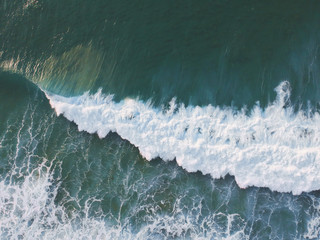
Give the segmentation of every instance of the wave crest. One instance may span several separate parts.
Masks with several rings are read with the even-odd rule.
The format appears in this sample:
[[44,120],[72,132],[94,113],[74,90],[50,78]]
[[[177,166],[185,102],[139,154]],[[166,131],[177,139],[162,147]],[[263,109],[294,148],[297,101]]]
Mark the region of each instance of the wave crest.
[[200,171],[204,174],[209,174],[214,178],[224,177],[228,173],[234,176],[239,186],[245,188],[249,186],[266,187],[276,191],[285,192],[291,192],[295,194],[320,189],[320,170],[318,166],[320,162],[319,148],[320,142],[320,116],[317,111],[312,116],[303,111],[294,112],[293,108],[290,104],[290,82],[284,81],[276,88],[277,96],[276,100],[263,110],[258,102],[248,114],[244,108],[239,110],[228,108],[215,107],[210,105],[204,107],[177,105],[173,99],[168,110],[152,107],[150,103],[132,99],[125,99],[118,103],[114,102],[111,95],[104,96],[100,91],[93,95],[86,93],[81,96],[68,98],[46,93],[51,105],[58,115],[62,114],[68,119],[75,122],[80,130],[98,134],[100,138],[105,137],[110,131],[118,133],[122,138],[126,139],[139,148],[141,154],[148,160],[159,157],[165,160],[171,160],[176,159],[177,163],[189,172]]

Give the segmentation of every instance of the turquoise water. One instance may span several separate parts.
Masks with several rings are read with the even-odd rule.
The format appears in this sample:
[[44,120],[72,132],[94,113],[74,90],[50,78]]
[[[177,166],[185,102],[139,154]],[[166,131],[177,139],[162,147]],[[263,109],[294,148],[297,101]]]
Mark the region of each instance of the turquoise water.
[[319,172],[318,168],[320,136],[319,121],[319,3],[315,1],[249,1],[158,2],[142,1],[44,1],[39,0],[17,1],[1,0],[0,6],[0,234],[2,239],[302,239],[318,239],[320,230]]

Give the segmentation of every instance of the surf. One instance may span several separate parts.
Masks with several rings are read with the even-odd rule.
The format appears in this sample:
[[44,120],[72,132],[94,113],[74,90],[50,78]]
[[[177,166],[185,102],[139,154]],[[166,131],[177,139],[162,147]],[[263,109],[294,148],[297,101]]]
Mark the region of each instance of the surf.
[[298,194],[320,189],[320,171],[317,166],[320,160],[319,154],[320,132],[320,116],[318,112],[309,112],[302,110],[295,112],[293,106],[290,105],[290,82],[284,81],[275,88],[277,95],[276,99],[263,110],[258,103],[249,111],[244,108],[238,110],[228,107],[213,106],[209,105],[205,107],[177,105],[174,98],[170,103],[168,109],[152,107],[151,101],[145,102],[138,99],[125,99],[117,103],[113,99],[112,95],[105,95],[100,91],[90,96],[88,92],[80,96],[68,98],[46,92],[46,96],[57,115],[62,115],[77,124],[79,131],[85,131],[92,134],[96,133],[100,138],[104,138],[109,132],[115,132],[138,148],[142,156],[149,161],[158,157],[166,161],[175,159],[179,165],[189,172],[199,171],[205,174],[209,174],[214,178],[220,178],[229,174],[233,175],[241,188],[246,188],[250,186],[267,187],[274,191]]

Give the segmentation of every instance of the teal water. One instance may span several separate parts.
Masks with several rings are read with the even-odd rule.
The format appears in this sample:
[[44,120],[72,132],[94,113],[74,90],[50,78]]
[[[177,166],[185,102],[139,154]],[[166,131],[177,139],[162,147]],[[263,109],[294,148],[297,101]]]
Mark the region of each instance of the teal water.
[[1,4],[1,30],[2,62],[13,61],[15,66],[8,67],[27,74],[42,86],[60,94],[68,95],[81,93],[87,89],[95,92],[97,88],[103,87],[104,91],[116,95],[118,100],[128,96],[138,96],[144,99],[152,98],[156,102],[167,101],[176,96],[180,101],[197,105],[212,103],[241,106],[248,105],[258,100],[265,104],[271,101],[273,89],[283,80],[290,81],[296,98],[318,102],[319,90],[317,79],[319,73],[318,50],[319,34],[319,3],[315,1],[302,2],[298,1],[287,1],[264,3],[260,1],[250,1],[243,3],[237,3],[233,1],[205,1],[201,3],[190,1],[182,3],[167,1],[159,3],[123,1],[26,1],[20,2],[3,0]]
[[[275,239],[318,239],[320,230],[319,191],[292,194],[294,188],[285,188],[290,179],[301,179],[307,189],[317,176],[319,131],[317,126],[306,124],[316,120],[319,104],[319,1],[268,1],[208,1],[160,2],[138,1],[44,1],[39,0],[17,1],[1,0],[0,5],[0,233],[2,239]],[[89,90],[94,95],[100,88],[103,94],[114,94],[114,103],[136,97],[153,109],[168,110],[171,98],[187,106],[206,106],[210,104],[217,107],[229,106],[249,112],[258,100],[262,110],[275,103],[276,94],[273,89],[286,80],[291,91],[290,102],[287,98],[281,109],[293,107],[295,114],[303,109],[312,116],[303,120],[283,117],[285,124],[294,124],[299,139],[284,130],[284,135],[290,143],[277,142],[271,137],[261,140],[260,148],[276,147],[269,160],[254,143],[260,139],[258,134],[250,132],[251,139],[242,139],[241,135],[225,137],[223,147],[234,155],[253,146],[253,158],[249,154],[240,164],[246,164],[250,159],[266,157],[270,164],[263,167],[271,172],[260,172],[261,177],[270,176],[270,182],[283,182],[283,192],[270,191],[267,180],[247,182],[246,188],[240,188],[236,176],[229,175],[214,178],[198,168],[188,172],[188,163],[175,156],[169,159],[156,158],[150,161],[146,150],[158,145],[168,138],[177,149],[181,147],[171,135],[155,142],[151,135],[158,136],[158,128],[153,128],[153,132],[139,130],[143,139],[150,139],[150,146],[143,146],[131,141],[136,139],[121,133],[122,127],[108,134],[99,134],[99,115],[88,115],[94,130],[79,129],[86,113],[96,106],[84,105],[78,121],[78,112],[65,110],[57,117],[53,98],[48,100],[44,92],[67,97],[78,96]],[[303,160],[299,167],[307,171],[284,178],[273,171],[272,160],[279,161],[277,152],[285,151],[277,145],[295,147],[300,153],[293,155],[293,160]],[[207,168],[219,169],[216,159],[201,159]],[[124,117],[143,119],[145,112],[133,112],[129,109]],[[190,141],[191,149],[201,145],[211,147],[208,143]],[[205,135],[207,125],[195,128],[199,133]],[[224,128],[229,129],[231,122],[225,117]],[[198,150],[191,158],[197,159],[202,150]],[[240,142],[243,146],[232,145],[234,140]],[[190,123],[184,132],[193,130]],[[275,131],[283,126],[271,125]],[[222,142],[214,136],[216,146]],[[284,159],[286,164],[291,164],[291,159]],[[187,151],[184,159],[190,159]],[[261,114],[269,116],[267,110]]]

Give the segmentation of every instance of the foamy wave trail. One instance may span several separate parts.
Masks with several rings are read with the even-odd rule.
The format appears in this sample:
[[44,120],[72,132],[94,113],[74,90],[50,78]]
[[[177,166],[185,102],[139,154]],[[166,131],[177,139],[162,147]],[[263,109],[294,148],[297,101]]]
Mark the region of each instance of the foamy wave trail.
[[[178,206],[174,210],[174,216],[164,215],[148,215],[147,222],[138,232],[131,232],[132,226],[126,223],[113,225],[108,223],[105,219],[103,214],[93,217],[89,217],[90,207],[98,200],[95,198],[90,198],[86,200],[85,209],[68,214],[64,206],[55,204],[59,186],[53,185],[54,179],[52,172],[53,165],[48,166],[48,160],[44,158],[44,161],[36,168],[29,172],[23,172],[25,176],[24,180],[19,182],[2,180],[0,182],[0,239],[98,239],[163,239],[169,236],[181,237],[188,232],[191,236],[190,239],[208,239],[208,236],[212,236],[216,239],[236,240],[241,239],[249,239],[244,232],[245,224],[236,231],[233,228],[241,218],[238,214],[227,214],[219,213],[208,216],[203,219],[203,225],[208,226],[209,230],[204,230],[202,225],[197,232],[197,220],[181,214],[182,210]],[[215,222],[224,217],[227,219],[227,226],[224,232]],[[12,175],[8,175],[7,178],[15,178],[14,170]],[[80,199],[73,198],[72,200],[78,203]],[[16,172],[18,174],[23,169],[18,168]],[[201,203],[197,210],[201,211]],[[189,239],[188,235],[185,239]]]
[[93,95],[86,93],[82,96],[67,98],[52,94],[46,93],[51,105],[58,115],[62,114],[68,119],[75,122],[80,130],[98,134],[100,138],[105,137],[110,131],[118,133],[122,138],[126,139],[139,148],[141,154],[148,160],[159,157],[165,160],[171,160],[176,159],[177,163],[189,172],[200,171],[204,174],[209,174],[214,178],[224,177],[227,173],[233,175],[241,189],[250,186],[267,187],[275,191],[297,194],[320,189],[320,149],[320,117],[318,112],[295,111],[290,104],[290,84],[285,80],[275,89],[277,96],[275,101],[263,110],[258,104],[248,113],[245,109],[237,110],[230,108],[215,107],[210,105],[206,107],[177,105],[174,99],[170,102],[170,106],[167,110],[152,107],[150,103],[132,99],[125,99],[118,103],[112,100],[112,95],[105,96],[100,91]]

